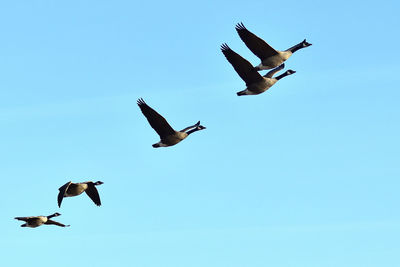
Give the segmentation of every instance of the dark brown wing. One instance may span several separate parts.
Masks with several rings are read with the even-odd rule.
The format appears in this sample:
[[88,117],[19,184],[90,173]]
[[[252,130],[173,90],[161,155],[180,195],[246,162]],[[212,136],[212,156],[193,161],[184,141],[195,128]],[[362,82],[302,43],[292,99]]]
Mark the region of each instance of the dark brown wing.
[[100,197],[98,192],[93,182],[87,182],[88,187],[85,191],[86,193],[97,206],[100,206],[101,204]]
[[262,76],[255,70],[251,63],[232,50],[227,44],[222,44],[221,46],[221,50],[224,55],[234,68],[235,70],[239,75],[246,83],[246,85],[261,81],[263,80]]
[[71,225],[65,225],[61,223],[51,220],[46,220],[48,221],[44,224],[52,225],[56,225],[62,227],[68,227]]
[[25,221],[25,222],[31,218],[33,217],[15,217],[14,219]]
[[61,204],[66,191],[67,191],[69,186],[72,182],[70,181],[71,182],[67,182],[66,184],[59,188],[59,192],[60,191],[58,195],[58,206],[61,207]]
[[164,117],[163,117],[153,109],[146,104],[142,98],[139,98],[137,102],[138,105],[150,124],[153,129],[157,132],[161,139],[169,135],[171,135],[175,133],[175,131],[168,123]]
[[274,55],[278,55],[278,51],[277,51],[269,45],[263,40],[251,32],[247,30],[247,28],[242,24],[244,23],[238,23],[235,27],[241,39],[252,52],[263,61],[264,59]]

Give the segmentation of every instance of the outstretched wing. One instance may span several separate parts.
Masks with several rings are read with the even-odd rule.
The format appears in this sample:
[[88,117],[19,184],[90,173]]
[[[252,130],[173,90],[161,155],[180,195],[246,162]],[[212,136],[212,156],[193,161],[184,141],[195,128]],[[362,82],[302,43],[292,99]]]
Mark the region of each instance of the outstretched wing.
[[262,76],[255,70],[251,63],[232,50],[227,44],[222,44],[221,46],[221,50],[227,59],[231,64],[235,70],[244,81],[245,81],[246,85],[261,81],[263,80]]
[[56,225],[62,227],[68,227],[71,225],[65,225],[61,223],[51,220],[47,220],[45,223],[45,224],[52,225]]
[[278,52],[263,40],[251,32],[247,30],[243,23],[238,23],[235,28],[237,31],[239,35],[242,40],[246,45],[255,55],[261,59],[261,61],[267,58],[278,54]]
[[34,218],[32,217],[16,217],[13,219],[20,220],[25,221],[25,222],[31,218]]
[[97,206],[100,206],[101,204],[100,197],[96,187],[95,186],[93,182],[87,182],[88,187],[85,191],[86,193]]
[[175,133],[175,131],[168,123],[164,117],[163,117],[153,109],[146,104],[142,98],[139,98],[137,102],[138,105],[150,124],[153,129],[157,132],[161,139],[169,135],[171,135]]
[[69,186],[72,182],[70,181],[71,182],[67,182],[66,184],[59,188],[59,192],[60,191],[58,195],[58,206],[61,207],[61,204],[66,191],[67,191],[67,190]]

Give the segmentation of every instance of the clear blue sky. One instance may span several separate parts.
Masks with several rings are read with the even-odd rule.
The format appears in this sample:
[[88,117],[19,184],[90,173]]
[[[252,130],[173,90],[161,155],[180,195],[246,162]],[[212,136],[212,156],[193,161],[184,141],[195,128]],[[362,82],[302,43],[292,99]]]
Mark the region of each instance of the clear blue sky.
[[[0,53],[1,193],[0,248],[3,266],[97,266],[180,267],[365,267],[400,266],[399,121],[400,74],[398,1],[160,1],[1,1],[0,6]],[[224,42],[255,65],[260,62],[240,40],[234,29],[235,24],[242,21],[252,31],[278,49],[284,50],[306,38],[313,46],[299,51],[287,61],[286,66],[297,73],[284,79],[260,96],[239,97],[235,94],[246,87],[218,48]],[[177,130],[200,120],[207,130],[196,133],[175,147],[154,150],[150,145],[160,140],[135,104],[139,96],[164,115]],[[57,206],[56,199],[59,187],[70,180],[77,182],[91,180],[105,182],[99,188],[103,206],[97,208],[86,195],[65,199],[61,210]],[[47,215],[57,211],[63,215],[56,219],[72,227],[43,226],[35,229],[22,228],[14,216]]]

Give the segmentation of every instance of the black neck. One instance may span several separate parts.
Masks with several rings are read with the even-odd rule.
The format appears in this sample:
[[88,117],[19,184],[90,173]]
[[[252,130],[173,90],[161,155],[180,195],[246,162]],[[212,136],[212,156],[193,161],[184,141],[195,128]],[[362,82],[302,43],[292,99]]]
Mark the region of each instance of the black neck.
[[194,128],[200,125],[200,121],[198,122],[194,125],[187,127],[180,131],[181,132],[185,132],[190,129]]
[[303,43],[303,42],[300,43],[288,49],[289,50],[293,53],[302,48],[304,48]]
[[286,75],[290,75],[286,72],[282,74],[275,77],[274,78],[274,79],[279,80],[282,78],[288,76]]
[[196,128],[193,129],[187,132],[185,132],[189,135],[192,133],[197,131],[200,130],[200,129],[196,127]]

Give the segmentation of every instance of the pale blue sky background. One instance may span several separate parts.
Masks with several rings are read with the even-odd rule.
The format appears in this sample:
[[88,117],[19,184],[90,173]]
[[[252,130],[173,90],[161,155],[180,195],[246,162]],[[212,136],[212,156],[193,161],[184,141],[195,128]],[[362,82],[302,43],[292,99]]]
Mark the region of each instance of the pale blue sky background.
[[[77,266],[200,267],[345,267],[400,266],[399,101],[399,2],[395,1],[156,1],[145,2],[123,1],[1,1],[0,6],[0,54],[1,192],[0,248],[3,266]],[[298,73],[283,79],[263,95],[238,98],[236,92],[245,88],[244,84],[219,50],[220,43],[226,42],[237,52],[256,65],[260,62],[237,37],[234,25],[242,21],[252,31],[278,49],[285,49],[306,38],[314,45],[296,53],[285,65]],[[140,96],[163,115],[177,130],[200,120],[208,129],[194,134],[177,146],[164,149],[153,149],[150,145],[158,141],[158,136],[150,127],[135,103]],[[65,199],[61,210],[57,206],[56,199],[59,187],[68,181],[102,180],[105,184],[98,187],[104,205],[98,208],[85,196]],[[32,229],[22,228],[14,216],[47,215],[57,211],[63,214],[56,220],[71,225],[69,229],[48,226]]]

